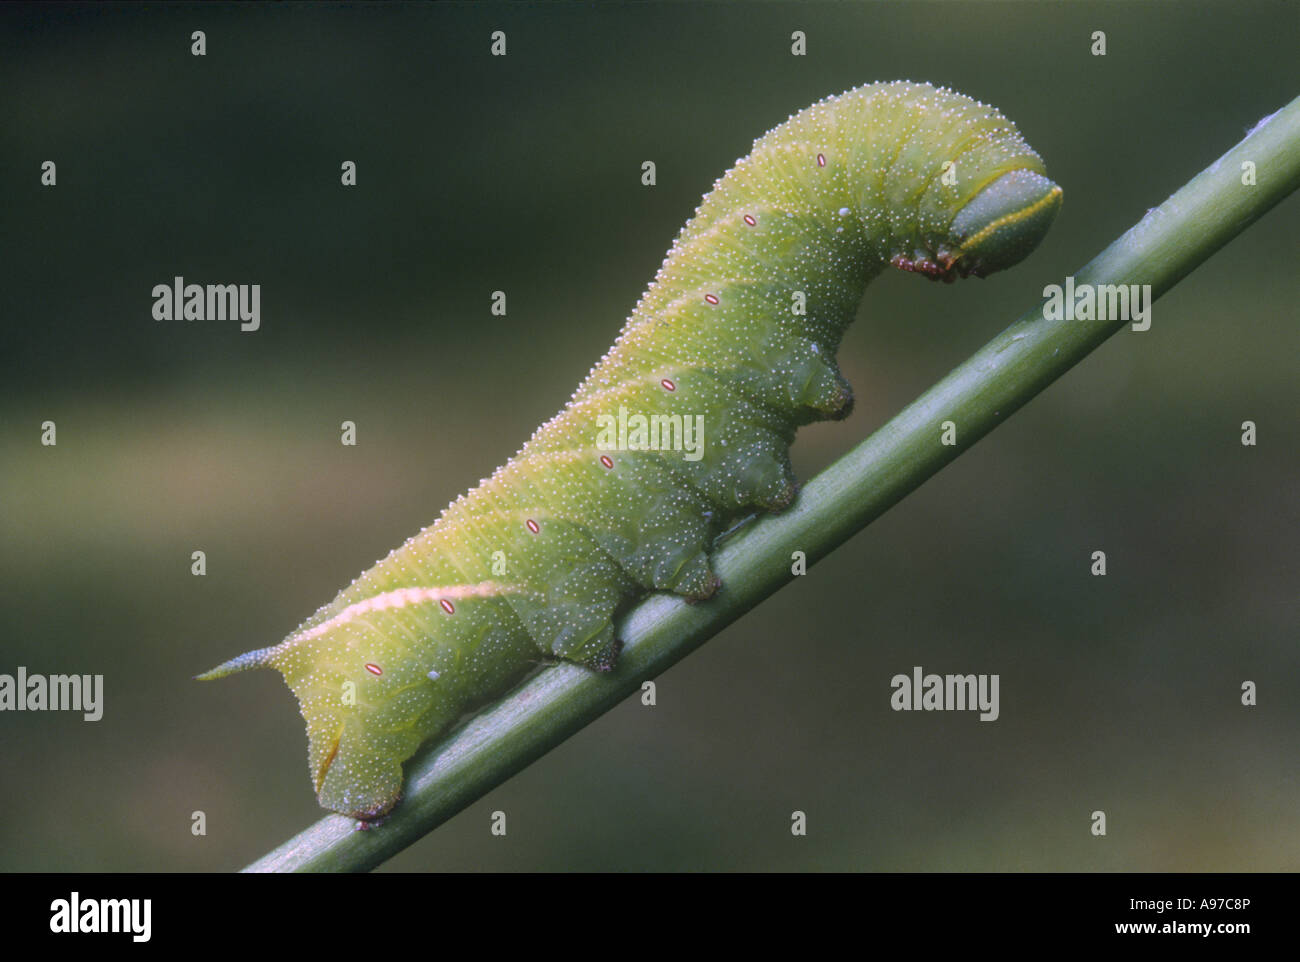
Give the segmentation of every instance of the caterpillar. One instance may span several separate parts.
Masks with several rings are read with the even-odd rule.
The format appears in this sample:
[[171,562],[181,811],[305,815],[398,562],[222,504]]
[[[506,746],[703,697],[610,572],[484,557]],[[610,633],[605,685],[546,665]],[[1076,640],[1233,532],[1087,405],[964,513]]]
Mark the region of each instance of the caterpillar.
[[848,415],[854,397],[834,358],[869,281],[889,266],[943,281],[1005,269],[1023,259],[1041,240],[1061,205],[1062,193],[1012,123],[994,109],[953,91],[924,84],[893,82],[866,85],[826,98],[767,133],[716,183],[678,237],[611,349],[590,372],[561,412],[541,426],[512,459],[317,611],[282,642],[237,657],[197,677],[204,681],[264,665],[280,671],[306,718],[310,775],[321,806],[365,821],[381,818],[400,800],[403,762],[466,713],[505,693],[542,659],[563,659],[603,672],[615,666],[621,645],[614,630],[618,616],[649,591],[667,591],[703,603],[721,587],[708,556],[715,538],[739,518],[789,507],[798,491],[788,452],[798,426]]

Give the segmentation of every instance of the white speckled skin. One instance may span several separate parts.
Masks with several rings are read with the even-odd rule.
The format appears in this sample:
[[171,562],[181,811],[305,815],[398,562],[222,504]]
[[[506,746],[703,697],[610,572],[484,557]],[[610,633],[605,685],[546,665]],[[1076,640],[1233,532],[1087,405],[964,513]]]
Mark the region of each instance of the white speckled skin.
[[[366,820],[384,815],[400,798],[403,762],[467,711],[501,694],[544,657],[561,657],[606,670],[616,661],[615,616],[649,590],[668,590],[702,601],[718,589],[707,555],[715,536],[739,515],[787,507],[797,494],[788,451],[798,425],[847,415],[853,396],[834,358],[869,280],[890,264],[944,280],[1008,267],[1034,248],[1059,208],[1061,189],[1046,178],[1041,160],[1000,113],[955,92],[897,81],[864,86],[812,105],[756,141],[752,152],[717,181],[679,237],[609,353],[594,367],[564,410],[541,427],[508,464],[449,506],[441,517],[358,578],[279,645],[243,655],[200,677],[212,678],[259,665],[277,668],[298,698],[308,727],[310,770],[322,805]],[[704,416],[703,457],[693,462],[674,450],[599,450],[597,416],[617,414],[620,407],[645,415]],[[795,313],[796,292],[801,292],[807,311]]]

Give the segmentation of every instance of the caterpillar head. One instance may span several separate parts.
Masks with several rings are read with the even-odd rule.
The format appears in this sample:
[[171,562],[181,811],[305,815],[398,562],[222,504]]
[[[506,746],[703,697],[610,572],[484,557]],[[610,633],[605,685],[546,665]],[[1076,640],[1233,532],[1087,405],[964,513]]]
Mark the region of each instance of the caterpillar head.
[[1060,186],[1036,171],[1017,169],[1001,175],[984,187],[956,213],[947,232],[947,238],[938,245],[932,257],[921,256],[912,260],[898,255],[892,262],[894,267],[923,274],[933,280],[954,281],[957,277],[984,276],[1015,265],[1035,248],[1047,232],[1061,205],[1063,193]]
[[981,276],[1013,266],[1030,253],[1045,235],[1061,206],[1063,190],[1056,184],[1038,172],[1022,169],[1004,174],[989,184],[958,212],[949,230],[951,247],[948,268],[961,274]]

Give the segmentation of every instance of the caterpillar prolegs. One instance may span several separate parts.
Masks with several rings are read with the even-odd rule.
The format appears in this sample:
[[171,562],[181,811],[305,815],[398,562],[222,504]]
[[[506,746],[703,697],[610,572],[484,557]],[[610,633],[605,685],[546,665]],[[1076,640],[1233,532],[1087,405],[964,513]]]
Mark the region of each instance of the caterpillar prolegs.
[[1043,162],[999,112],[960,94],[928,85],[896,82],[866,85],[812,105],[757,140],[751,153],[717,181],[675,243],[612,347],[563,408],[490,478],[448,506],[441,517],[362,575],[278,645],[246,653],[198,677],[206,680],[261,665],[278,669],[298,699],[308,728],[310,773],[322,806],[362,819],[379,818],[397,804],[405,759],[467,711],[503,694],[543,657],[563,658],[602,671],[614,666],[620,647],[613,624],[621,612],[649,591],[668,591],[702,602],[720,587],[708,557],[714,538],[737,518],[758,511],[780,511],[797,497],[788,450],[799,425],[846,416],[854,398],[834,359],[868,282],[889,265],[943,280],[998,271],[1023,259],[1043,237],[1061,204],[1062,190],[1045,176]]

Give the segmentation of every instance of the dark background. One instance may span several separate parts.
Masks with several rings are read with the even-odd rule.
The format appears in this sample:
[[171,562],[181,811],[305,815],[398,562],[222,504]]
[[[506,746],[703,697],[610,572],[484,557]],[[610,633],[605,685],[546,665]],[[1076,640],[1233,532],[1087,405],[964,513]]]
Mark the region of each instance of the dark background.
[[[1287,3],[779,5],[12,6],[0,8],[0,272],[6,315],[0,407],[0,671],[104,673],[105,717],[93,724],[72,713],[0,714],[0,869],[231,869],[252,860],[317,818],[296,704],[274,672],[200,686],[190,676],[238,652],[272,643],[515,451],[605,351],[702,193],[763,132],[816,99],[866,82],[901,78],[945,84],[1001,108],[1020,128],[1066,192],[1063,210],[1040,250],[1012,272],[948,287],[891,272],[872,285],[840,360],[859,397],[851,420],[802,431],[794,456],[804,478],[862,439],[1297,93],[1297,7]],[[1289,870],[1300,863],[1297,674],[1296,198],[1289,199],[1157,303],[1150,332],[1122,332],[972,451],[819,566],[660,678],[657,708],[630,700],[389,863],[393,869]],[[889,711],[890,677],[912,669],[1001,674],[1001,718]],[[195,283],[261,283],[262,330],[241,335],[236,322],[154,322],[151,289],[178,274]],[[491,30],[508,32],[508,57],[488,56]],[[1259,707],[1240,706],[1242,680],[1259,683]],[[488,314],[493,289],[509,293],[507,318]],[[493,809],[509,813],[509,836],[488,834]],[[791,810],[808,812],[808,837],[789,834]],[[39,186],[41,161],[58,163],[58,187]],[[357,162],[359,186],[339,186],[341,161]],[[358,423],[358,447],[338,444],[343,419]],[[658,187],[640,186],[641,161],[658,163]],[[58,422],[58,447],[38,443],[44,419]],[[1257,448],[1238,443],[1245,419],[1260,425]],[[793,29],[807,31],[808,56],[789,55]],[[192,30],[207,31],[207,57],[190,56]],[[207,551],[208,576],[190,575],[192,550]],[[1092,30],[1106,30],[1108,55],[1090,56]],[[1088,573],[1096,549],[1109,557],[1108,577]],[[1108,836],[1088,832],[1095,809],[1107,812]],[[190,835],[192,811],[207,813],[207,837]]]

